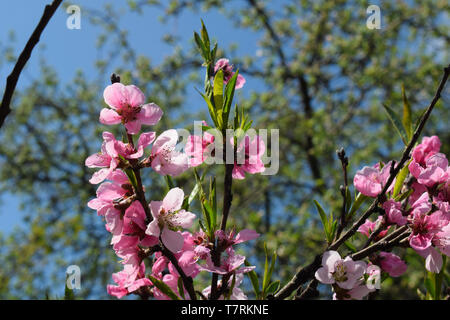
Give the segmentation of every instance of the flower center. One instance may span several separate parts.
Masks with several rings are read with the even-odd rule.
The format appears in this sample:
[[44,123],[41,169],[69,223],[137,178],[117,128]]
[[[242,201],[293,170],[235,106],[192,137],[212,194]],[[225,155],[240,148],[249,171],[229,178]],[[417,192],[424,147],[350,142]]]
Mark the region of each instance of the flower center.
[[137,119],[137,115],[141,110],[141,108],[139,107],[133,107],[127,104],[120,109],[116,111],[122,118],[122,122],[125,123],[132,121]]
[[342,261],[337,261],[335,264],[334,268],[335,270],[332,274],[334,279],[338,282],[344,282],[348,280],[346,268]]

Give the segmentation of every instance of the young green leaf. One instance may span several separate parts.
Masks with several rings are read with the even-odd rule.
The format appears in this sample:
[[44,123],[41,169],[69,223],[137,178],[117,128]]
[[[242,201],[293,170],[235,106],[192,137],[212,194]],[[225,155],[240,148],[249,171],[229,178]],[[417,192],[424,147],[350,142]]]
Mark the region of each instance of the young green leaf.
[[[252,284],[256,299],[258,299],[260,294],[260,286],[258,277],[255,271],[253,270],[245,274],[249,277]],[[247,267],[252,265],[246,260],[244,262]]]
[[219,70],[216,74],[214,78],[213,93],[214,104],[219,124],[220,123],[222,123],[222,119],[223,117],[222,113],[223,107],[223,93],[224,75],[222,70]]
[[177,282],[178,292],[182,298],[184,301],[185,299],[184,288],[183,281],[181,277],[179,277]]
[[228,119],[234,95],[237,78],[239,71],[238,69],[228,82],[225,89],[225,99],[223,111],[223,120],[224,124],[228,124]]
[[402,85],[402,89],[403,107],[403,114],[402,123],[406,133],[408,141],[412,138],[413,132],[412,122],[412,118],[411,113],[412,115],[411,107],[405,93],[404,85]]
[[396,129],[405,145],[409,144],[408,143],[408,140],[406,132],[398,115],[393,109],[384,104],[383,105],[384,109],[386,112],[395,129]]
[[409,162],[400,170],[400,171],[396,177],[396,180],[393,191],[393,197],[395,198],[400,192],[402,188],[404,182],[409,172],[408,166]]
[[328,218],[325,212],[319,203],[315,200],[314,199],[314,203],[316,207],[320,217],[327,239],[329,238],[329,234],[330,228]]
[[169,286],[162,281],[149,275],[148,276],[148,277],[155,287],[156,287],[163,293],[173,300],[180,300],[180,299],[172,290]]

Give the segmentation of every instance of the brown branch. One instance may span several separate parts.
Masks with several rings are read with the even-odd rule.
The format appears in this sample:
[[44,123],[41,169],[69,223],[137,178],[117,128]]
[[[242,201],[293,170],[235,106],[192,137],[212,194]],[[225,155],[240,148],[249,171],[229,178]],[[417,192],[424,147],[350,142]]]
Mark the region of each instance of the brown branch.
[[[431,113],[439,99],[450,74],[450,64],[444,70],[444,74],[433,99],[422,117],[418,126],[415,131],[411,140],[403,152],[400,162],[391,170],[390,175],[383,189],[378,197],[374,200],[369,208],[364,212],[360,218],[345,234],[326,249],[327,250],[337,250],[341,244],[351,237],[370,215],[377,210],[378,205],[382,200],[382,198],[392,183],[395,177],[409,158],[411,150],[417,141]],[[288,297],[303,284],[314,277],[315,271],[320,267],[322,254],[318,254],[315,258],[313,262],[303,268],[299,268],[293,278],[273,297],[276,299],[284,299]],[[391,242],[395,240],[399,242],[404,239],[406,232],[401,234]],[[362,251],[366,253],[376,247],[377,243],[373,245],[362,250]],[[358,255],[362,255],[361,250]]]
[[39,41],[42,33],[45,28],[60,4],[61,4],[62,0],[54,0],[51,5],[46,5],[42,16],[20,55],[12,71],[7,78],[6,86],[0,107],[0,128],[2,127],[6,118],[11,111],[10,105],[12,97],[16,87],[18,80],[23,69],[30,57],[33,49]]

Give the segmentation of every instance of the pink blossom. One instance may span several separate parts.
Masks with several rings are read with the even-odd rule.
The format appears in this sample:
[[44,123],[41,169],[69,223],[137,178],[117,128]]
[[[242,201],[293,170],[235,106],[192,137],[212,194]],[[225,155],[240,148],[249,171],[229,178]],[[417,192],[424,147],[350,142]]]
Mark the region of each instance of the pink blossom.
[[398,226],[402,226],[406,224],[407,223],[407,219],[403,214],[401,208],[402,204],[391,199],[391,200],[384,202],[382,206],[385,211],[387,220],[387,223],[392,224],[397,224]]
[[[214,70],[215,74],[218,70],[223,70],[224,78],[224,82],[226,85],[231,78],[232,78],[235,73],[234,71],[233,73],[233,65],[230,64],[228,59],[222,58],[217,61],[215,65]],[[235,89],[239,89],[243,87],[246,81],[244,77],[240,74],[238,74],[236,81]]]
[[131,144],[126,144],[121,141],[116,140],[113,134],[105,131],[103,134],[104,141],[101,149],[101,153],[94,154],[88,157],[85,162],[85,166],[92,168],[103,168],[94,173],[92,177],[89,181],[93,184],[97,184],[105,180],[109,176],[110,176],[117,167],[120,162],[119,155],[127,159],[136,159],[142,156],[144,148],[153,142],[155,136],[154,132],[142,133],[138,141],[137,150]]
[[255,266],[241,267],[244,263],[246,259],[246,257],[235,253],[232,246],[225,251],[226,255],[222,256],[220,266],[215,266],[212,261],[210,256],[208,256],[206,261],[206,265],[200,267],[200,271],[208,271],[213,273],[222,274],[222,275],[232,273],[236,273],[236,274],[249,272],[255,268]]
[[412,153],[412,159],[419,164],[424,165],[426,160],[433,155],[439,152],[441,146],[441,142],[437,136],[433,136],[431,137],[423,137],[421,144],[417,145],[414,149]]
[[[179,296],[178,291],[178,277],[175,275],[169,273],[160,278],[177,296]],[[160,291],[160,290],[155,287],[153,289],[154,297],[158,300],[171,300],[171,298],[166,295]],[[189,297],[188,295],[185,296]]]
[[445,156],[445,155],[441,153],[437,153],[426,160],[426,168],[419,167],[419,165],[413,165],[413,162],[411,162],[410,167],[411,173],[416,177],[418,182],[429,187],[445,182],[447,182],[450,178],[450,169],[448,166],[448,161]]
[[365,262],[361,261],[354,261],[349,257],[342,259],[337,251],[327,251],[323,254],[322,263],[322,267],[317,270],[315,274],[316,279],[322,283],[327,284],[332,284],[336,283],[340,288],[349,290],[355,287],[358,282],[365,272],[367,266]]
[[173,188],[168,192],[163,201],[151,201],[150,206],[152,215],[154,219],[147,227],[146,234],[151,236],[160,237],[164,245],[171,251],[175,253],[179,251],[183,248],[184,240],[183,235],[176,229],[181,228],[189,228],[192,226],[193,222],[196,217],[195,214],[188,212],[181,208],[184,198],[184,193],[182,189],[178,188]]
[[151,285],[150,280],[145,277],[145,267],[144,263],[141,263],[139,270],[137,274],[131,273],[126,268],[122,271],[113,274],[112,277],[117,286],[111,285],[107,285],[107,293],[120,299],[124,296],[129,294],[137,290],[141,287]]
[[230,231],[228,235],[222,230],[218,230],[215,234],[218,240],[219,246],[224,250],[233,245],[237,244],[256,239],[260,236],[260,234],[253,230],[247,229],[243,229],[245,230],[241,230],[237,235],[234,230]]
[[178,132],[174,129],[169,129],[171,130],[164,131],[156,140],[153,146],[151,156],[151,165],[154,170],[158,173],[162,175],[167,175],[176,176],[187,170],[189,167],[189,161],[187,155],[179,152],[175,150],[178,138]]
[[127,176],[120,170],[115,170],[108,178],[113,182],[105,182],[100,185],[96,192],[97,198],[93,199],[88,202],[88,207],[92,209],[97,210],[97,214],[101,216],[105,215],[106,211],[114,206],[114,201],[120,199],[125,199],[131,195],[131,185],[129,184]]
[[[264,172],[265,169],[264,164],[261,159],[265,152],[265,145],[263,140],[258,136],[253,137],[253,139],[246,135],[237,148],[237,161],[236,161],[233,169],[232,176],[235,179],[245,179],[245,172],[252,174]],[[242,158],[243,162],[241,165],[240,158]],[[231,141],[234,143],[234,140]]]
[[[383,223],[384,223],[383,218],[382,216],[378,216],[377,220],[374,222],[368,219],[357,229],[357,232],[359,232],[369,237],[373,231],[374,232],[377,228],[377,227]],[[386,229],[382,231],[378,234],[377,239],[384,237],[387,233],[390,227],[387,227]]]
[[[205,151],[214,148],[214,142],[215,136],[207,132],[203,132],[202,137],[195,135],[189,136],[185,146],[185,152],[188,157],[189,155],[189,164],[192,168],[198,166],[204,162],[205,158]],[[202,125],[208,125],[204,120]]]
[[[229,298],[231,300],[248,300],[248,298],[245,294],[239,287],[242,282],[244,277],[243,274],[236,274],[235,277],[235,281],[233,289],[231,294]],[[208,297],[211,293],[211,286],[207,286],[202,292],[202,294],[206,297]],[[228,281],[228,288],[231,288],[233,280],[232,276]],[[218,281],[218,287],[220,288],[222,285],[222,280]],[[224,299],[223,295],[221,295],[218,300],[224,300]]]
[[121,123],[125,125],[128,133],[133,134],[137,134],[140,130],[142,125],[154,125],[159,121],[163,113],[159,106],[153,103],[145,104],[145,96],[139,88],[133,85],[128,85],[126,86],[120,83],[114,83],[114,84],[107,86],[104,91],[104,100],[112,109],[104,108],[100,114],[100,122],[107,125],[111,125]]
[[[390,170],[392,162],[390,161],[380,170],[379,163],[371,167],[366,166],[362,169],[357,172],[354,177],[354,185],[357,190],[362,194],[370,197],[374,197],[378,196],[384,187],[388,179],[390,174]],[[391,191],[394,185],[394,181],[390,186],[387,191]]]
[[392,277],[398,277],[405,273],[407,269],[407,264],[396,255],[392,253],[388,252],[380,252],[379,257],[379,263],[382,269],[386,272]]
[[431,204],[429,201],[428,193],[424,193],[412,206],[410,215],[412,232],[409,239],[411,247],[417,251],[422,251],[431,246],[434,235],[441,230],[442,225],[441,222],[441,214],[437,212],[428,215],[428,213],[431,209]]
[[333,300],[361,300],[371,292],[376,291],[373,289],[369,289],[364,283],[361,279],[352,289],[347,291],[344,293],[339,295],[335,293],[333,296]]

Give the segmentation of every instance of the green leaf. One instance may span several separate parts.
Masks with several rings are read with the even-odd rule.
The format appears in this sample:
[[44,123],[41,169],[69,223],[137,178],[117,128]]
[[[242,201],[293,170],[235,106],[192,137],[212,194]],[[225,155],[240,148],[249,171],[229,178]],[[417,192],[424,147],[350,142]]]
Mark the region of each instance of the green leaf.
[[386,112],[395,129],[396,129],[405,145],[409,144],[408,143],[407,135],[405,130],[403,127],[402,122],[399,117],[397,113],[392,109],[386,105],[384,103],[383,105],[384,109]]
[[395,198],[400,192],[402,188],[404,182],[409,172],[408,165],[409,165],[409,161],[400,171],[396,177],[396,180],[393,191],[393,197]]
[[345,241],[344,244],[351,252],[355,253],[357,252],[357,248],[349,241]]
[[204,94],[197,90],[201,95],[204,99],[207,104],[208,108],[211,118],[213,121],[216,127],[220,128],[217,117],[215,109],[211,102],[210,98]]
[[228,119],[234,95],[237,78],[239,71],[238,69],[228,82],[225,89],[225,99],[224,106],[222,114],[223,122],[224,124],[228,124]]
[[206,218],[207,222],[209,225],[208,229],[209,229],[210,236],[212,239],[215,231],[217,216],[217,212],[214,211],[208,202],[208,201],[204,200],[203,205],[206,211]]
[[364,195],[360,193],[359,192],[355,199],[355,201],[352,206],[348,215],[348,218],[351,218],[355,213],[361,206],[365,201],[365,200],[369,198],[369,197]]
[[[223,106],[223,93],[224,75],[222,70],[219,70],[216,74],[214,78],[213,92],[214,104],[217,117],[219,125],[220,124],[222,123],[223,114],[222,116]],[[220,130],[223,127],[219,127]]]
[[413,189],[409,189],[408,191],[402,194],[397,195],[394,199],[396,200],[394,201],[400,202],[402,201],[411,195],[414,191]]
[[327,215],[319,203],[315,200],[314,199],[314,203],[316,207],[323,225],[324,231],[327,238],[327,241],[330,242],[329,240],[331,239],[330,228],[329,221]]
[[216,179],[214,176],[214,178],[210,180],[210,188],[209,199],[210,203],[212,206],[212,210],[215,214],[212,221],[215,230],[217,223],[217,196],[216,183]]
[[127,168],[124,170],[130,182],[135,189],[137,189],[137,180],[134,172],[131,168]]
[[266,243],[264,243],[264,247],[266,258],[265,263],[263,280],[262,289],[263,297],[265,297],[267,290],[268,286],[269,286],[272,274],[274,269],[275,263],[277,256],[275,251],[273,252],[270,263],[270,267],[269,264],[269,256]]
[[[201,22],[201,26],[202,24],[201,33],[201,34],[205,49],[206,50],[209,52],[210,50],[210,41],[208,33],[204,23],[202,19]],[[210,58],[209,55],[208,58]]]
[[411,113],[412,115],[411,107],[406,96],[405,92],[404,85],[402,85],[402,89],[403,107],[403,114],[402,123],[406,133],[408,141],[410,141],[413,135],[412,118]]
[[194,39],[201,54],[205,61],[209,61],[209,53],[210,55],[209,48],[208,50],[197,32],[194,32]]
[[184,288],[183,281],[181,277],[179,277],[177,283],[178,291],[183,300],[185,300]]
[[183,208],[186,210],[188,210],[191,203],[195,198],[200,190],[201,184],[200,182],[197,182],[194,187],[189,196],[187,200],[187,206]]
[[[249,277],[253,287],[253,289],[255,293],[256,299],[258,299],[260,294],[260,286],[258,277],[255,271],[253,270],[245,274]],[[246,260],[244,262],[247,267],[252,265]]]
[[165,177],[167,185],[169,189],[169,190],[175,188],[176,186],[171,176],[167,175]]
[[173,292],[171,288],[162,281],[149,275],[148,276],[148,277],[151,281],[155,287],[156,287],[163,293],[173,300],[180,300],[180,298]]
[[280,282],[281,281],[277,280],[273,282],[268,286],[268,287],[266,291],[267,296],[269,294],[273,294],[277,292],[279,290],[280,286]]

